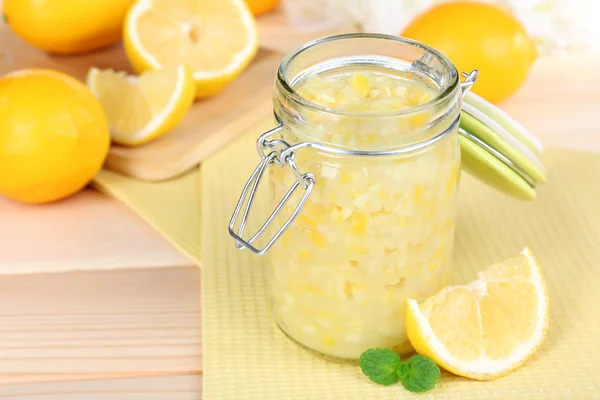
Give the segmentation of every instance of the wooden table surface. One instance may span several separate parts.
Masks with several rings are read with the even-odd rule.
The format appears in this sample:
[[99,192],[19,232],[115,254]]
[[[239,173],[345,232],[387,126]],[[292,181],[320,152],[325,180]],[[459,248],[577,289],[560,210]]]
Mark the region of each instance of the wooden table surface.
[[[48,206],[27,206],[0,199],[0,399],[54,400],[201,399],[201,340],[200,271],[125,206],[91,189],[87,189],[70,199]],[[581,54],[539,61],[524,90],[502,106],[530,129],[547,145],[600,151],[600,125],[596,122],[600,107],[600,83],[596,72],[600,66],[600,55]]]
[[[0,313],[0,398],[58,399],[199,399],[201,391],[201,343],[200,270],[122,204],[90,188],[67,200],[47,206],[25,206],[0,198]],[[27,270],[19,270],[20,265],[27,266]],[[140,270],[139,265],[152,266]],[[81,263],[88,258],[89,264]]]

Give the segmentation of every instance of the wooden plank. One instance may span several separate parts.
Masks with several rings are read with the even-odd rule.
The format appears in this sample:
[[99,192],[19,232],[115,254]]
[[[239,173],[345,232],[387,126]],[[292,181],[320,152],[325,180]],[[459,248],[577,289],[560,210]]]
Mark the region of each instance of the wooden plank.
[[176,372],[162,371],[158,372],[154,371],[141,371],[137,372],[106,372],[96,373],[92,372],[84,373],[73,372],[69,373],[51,373],[25,374],[21,373],[17,374],[2,374],[0,377],[0,385],[23,384],[50,382],[88,381],[90,380],[109,379],[142,378],[148,377],[163,376],[179,375],[181,372]]
[[86,374],[97,376],[127,376],[143,374],[201,373],[201,337],[200,270],[194,266],[162,269],[149,269],[4,276],[0,280],[0,383],[24,381],[23,374],[32,379],[47,380],[49,374],[62,379],[81,379]]
[[288,24],[283,9],[263,16],[258,19],[258,25],[261,48],[277,52],[281,54],[285,54],[309,42],[322,37],[338,34],[352,32],[356,32],[357,26],[347,25],[343,25],[323,31],[302,31],[295,29]]
[[147,224],[125,206],[102,194],[90,189],[86,189],[78,194],[62,201],[44,205],[29,205],[17,203],[0,197],[0,275],[13,274],[56,272],[71,270],[104,270],[130,268],[145,268],[193,265],[191,261],[167,242],[156,232],[150,229]]
[[200,400],[202,389],[202,377],[198,375],[188,374],[185,375],[137,378],[92,380],[86,381],[3,385],[0,389],[0,399],[25,400],[132,400]]

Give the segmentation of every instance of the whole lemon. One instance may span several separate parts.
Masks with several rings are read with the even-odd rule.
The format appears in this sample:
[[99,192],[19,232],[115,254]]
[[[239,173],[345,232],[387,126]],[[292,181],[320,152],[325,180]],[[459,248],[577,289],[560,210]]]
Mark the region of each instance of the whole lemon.
[[57,200],[79,191],[94,177],[103,164],[109,149],[110,137],[107,120],[100,104],[84,85],[72,77],[52,70],[36,69],[14,71],[0,79],[0,194],[15,200],[30,203],[42,203]]
[[279,0],[245,0],[251,11],[255,16],[258,16],[269,12],[275,9],[279,2]]
[[400,35],[416,40],[435,48],[450,58],[460,72],[468,72],[474,69],[479,69],[480,73],[477,83],[473,86],[473,91],[490,101],[496,103],[505,99],[517,91],[523,84],[537,55],[534,43],[518,20],[509,12],[498,6],[474,1],[454,1],[435,6],[415,18]]
[[121,39],[123,22],[128,9],[135,0],[4,0],[4,13],[12,30],[30,44],[36,47],[52,53],[63,54],[72,54],[97,49],[114,43]]

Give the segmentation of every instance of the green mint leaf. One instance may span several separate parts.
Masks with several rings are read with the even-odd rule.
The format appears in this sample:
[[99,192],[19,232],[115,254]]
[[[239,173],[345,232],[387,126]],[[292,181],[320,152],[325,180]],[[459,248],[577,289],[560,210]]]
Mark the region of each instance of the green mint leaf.
[[408,374],[410,368],[407,362],[401,362],[401,363],[397,371],[397,375],[398,374],[400,378],[406,377]]
[[374,382],[383,385],[388,386],[397,382],[399,378],[397,371],[401,364],[399,355],[393,351],[389,349],[373,348],[375,349],[369,349],[362,353],[360,359],[360,367],[365,375]]
[[441,376],[440,370],[433,360],[421,355],[414,355],[411,359],[399,366],[397,374],[400,376],[400,380],[403,386],[409,391],[418,393],[425,392],[434,388],[439,381]]

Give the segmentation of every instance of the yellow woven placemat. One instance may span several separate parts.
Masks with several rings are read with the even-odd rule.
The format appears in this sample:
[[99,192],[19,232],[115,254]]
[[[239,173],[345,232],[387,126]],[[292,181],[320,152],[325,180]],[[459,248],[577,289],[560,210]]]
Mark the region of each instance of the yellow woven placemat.
[[185,254],[198,265],[201,265],[201,246],[200,209],[201,205],[200,192],[200,169],[196,167],[179,177],[163,182],[145,182],[103,169],[94,179],[94,186],[100,190],[116,198],[129,206],[176,247]]
[[[267,288],[264,281],[262,258],[236,250],[226,228],[233,208],[243,184],[258,160],[254,145],[257,135],[269,125],[265,123],[203,164],[202,171],[203,297],[203,326],[204,400],[371,399],[594,399],[600,398],[600,289],[600,155],[550,149],[542,156],[549,170],[548,183],[539,189],[538,199],[531,203],[520,202],[504,196],[463,174],[462,178],[455,258],[454,283],[473,279],[477,271],[494,262],[516,254],[527,244],[534,250],[544,270],[551,298],[551,324],[548,337],[540,351],[515,373],[492,382],[476,382],[444,373],[439,387],[424,395],[410,394],[399,385],[385,388],[367,381],[357,366],[336,364],[317,358],[288,340],[277,328],[271,318]],[[267,203],[254,207],[264,218]]]

